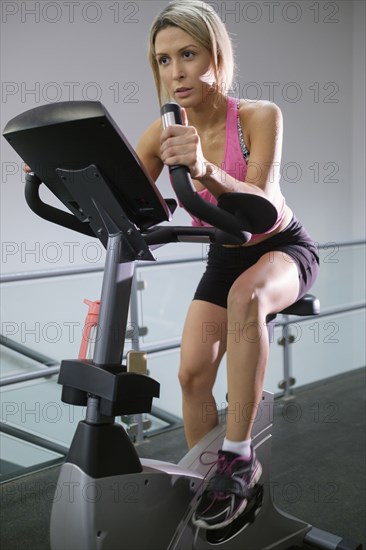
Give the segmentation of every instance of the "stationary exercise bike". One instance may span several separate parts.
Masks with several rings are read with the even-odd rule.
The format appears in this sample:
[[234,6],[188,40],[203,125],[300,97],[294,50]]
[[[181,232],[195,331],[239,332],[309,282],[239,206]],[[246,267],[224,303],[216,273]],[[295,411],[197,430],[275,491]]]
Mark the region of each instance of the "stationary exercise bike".
[[[190,520],[201,489],[210,473],[209,466],[202,464],[200,457],[204,451],[216,452],[221,446],[225,431],[224,425],[218,425],[176,464],[140,458],[121,424],[115,422],[115,416],[150,412],[153,398],[159,397],[159,384],[147,375],[136,371],[134,365],[143,361],[143,354],[129,352],[127,365],[121,365],[123,354],[132,279],[136,260],[154,261],[153,249],[169,242],[207,242],[223,244],[243,244],[255,233],[263,232],[273,225],[277,214],[270,201],[247,194],[225,194],[215,206],[206,202],[196,193],[185,167],[172,167],[169,172],[176,195],[188,211],[212,225],[206,228],[178,227],[160,224],[171,220],[176,204],[175,200],[164,200],[146,173],[137,156],[102,104],[86,101],[49,104],[28,111],[10,120],[3,135],[35,173],[27,176],[25,195],[30,208],[42,218],[87,235],[99,238],[107,250],[97,337],[92,360],[64,360],[61,365],[59,382],[62,386],[62,402],[86,408],[85,420],[79,423],[57,483],[57,497],[52,505],[51,530],[51,550],[202,550],[215,548],[235,550],[282,550],[301,547],[346,550],[360,550],[361,546],[316,528],[277,509],[271,500],[269,475],[273,396],[265,390],[253,432],[253,442],[264,472],[259,484],[253,488],[246,511],[227,528],[211,531],[194,528]],[[308,295],[284,311],[288,314],[311,315],[318,313],[319,304],[315,297]],[[38,195],[42,181],[67,208],[69,212],[45,204]],[[164,125],[179,121],[179,107],[168,103],[162,113]]]

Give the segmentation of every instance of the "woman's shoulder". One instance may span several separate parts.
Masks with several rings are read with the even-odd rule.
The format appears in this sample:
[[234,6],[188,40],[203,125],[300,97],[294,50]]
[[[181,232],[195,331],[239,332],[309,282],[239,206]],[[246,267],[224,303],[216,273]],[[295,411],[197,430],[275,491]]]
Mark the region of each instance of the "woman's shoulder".
[[263,136],[270,134],[279,137],[282,135],[283,127],[282,114],[278,105],[270,101],[264,100],[259,100],[239,99],[239,117],[245,144],[250,152],[254,142],[263,139]]
[[282,113],[280,108],[274,103],[270,101],[264,100],[259,101],[255,100],[241,99],[239,105],[239,113],[240,121],[246,140],[246,145],[250,151],[254,140],[258,136],[263,136],[263,132],[278,136],[282,136],[283,126]]
[[252,119],[267,118],[271,118],[281,116],[281,110],[278,105],[273,102],[266,100],[261,100],[239,99],[239,113],[240,117],[246,118],[248,121]]

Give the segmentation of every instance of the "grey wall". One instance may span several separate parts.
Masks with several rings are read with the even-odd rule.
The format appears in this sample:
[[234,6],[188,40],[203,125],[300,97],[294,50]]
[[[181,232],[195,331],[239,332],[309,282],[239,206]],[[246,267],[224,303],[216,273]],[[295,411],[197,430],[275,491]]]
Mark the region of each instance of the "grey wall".
[[[364,236],[364,152],[365,148],[364,129],[365,66],[364,59],[364,1],[270,1],[242,2],[228,1],[209,2],[221,15],[234,39],[240,71],[233,92],[252,99],[272,99],[282,108],[285,124],[282,186],[289,203],[318,242],[350,240]],[[104,103],[131,143],[135,146],[144,128],[160,113],[146,54],[149,27],[155,14],[167,4],[166,0],[122,1],[110,0],[95,2],[81,0],[73,2],[3,1],[1,28],[2,98],[1,110],[2,128],[8,120],[23,111],[48,102],[75,99],[99,99]],[[1,196],[2,272],[55,268],[99,261],[101,254],[91,241],[38,219],[25,206],[20,161],[3,138],[1,142],[2,162]],[[169,246],[158,256],[201,254],[193,246],[185,245],[180,248]],[[165,196],[172,196],[166,171],[158,182]],[[176,217],[176,223],[185,223],[189,218],[181,211]]]

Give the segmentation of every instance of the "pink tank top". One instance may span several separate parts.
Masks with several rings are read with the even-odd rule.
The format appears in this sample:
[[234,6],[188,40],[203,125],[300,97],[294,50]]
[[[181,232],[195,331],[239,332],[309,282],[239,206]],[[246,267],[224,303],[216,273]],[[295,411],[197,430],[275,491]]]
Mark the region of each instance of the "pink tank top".
[[[239,112],[239,101],[229,96],[228,95],[227,103],[226,138],[224,160],[221,166],[221,169],[238,180],[245,181],[247,170],[247,161],[249,157],[249,152],[244,142],[243,135],[240,123]],[[285,215],[285,200],[282,195],[281,205],[276,222],[268,231],[260,234],[253,234],[250,242],[270,233],[280,225]],[[217,200],[207,189],[197,192],[202,198],[217,206]],[[190,214],[192,218],[192,226],[199,227],[211,227],[209,224]]]

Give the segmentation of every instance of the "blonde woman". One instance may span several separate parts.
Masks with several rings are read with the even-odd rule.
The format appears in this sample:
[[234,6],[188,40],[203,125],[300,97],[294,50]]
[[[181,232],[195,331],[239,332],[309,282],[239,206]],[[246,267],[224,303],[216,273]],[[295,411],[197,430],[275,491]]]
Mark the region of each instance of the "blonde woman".
[[[182,338],[179,378],[182,389],[184,426],[188,445],[192,447],[219,422],[216,414],[204,415],[204,410],[216,410],[212,391],[219,365],[225,352],[227,356],[228,410],[236,413],[227,415],[227,430],[222,449],[218,453],[216,470],[200,499],[193,520],[196,525],[208,529],[217,529],[229,524],[245,510],[247,489],[259,481],[262,469],[251,444],[251,430],[262,395],[263,381],[267,365],[269,346],[266,324],[267,315],[284,309],[306,293],[317,276],[319,262],[315,245],[286,202],[279,185],[283,126],[280,108],[269,101],[253,101],[230,97],[235,67],[232,44],[224,24],[210,6],[198,0],[174,0],[156,18],[151,28],[149,56],[160,103],[173,100],[181,106],[184,124],[163,129],[159,119],[152,123],[139,142],[137,152],[146,169],[155,182],[164,166],[183,165],[188,167],[195,187],[204,199],[215,204],[222,193],[239,192],[256,194],[267,199],[276,207],[278,215],[275,224],[266,232],[254,235],[244,246],[222,246],[214,243],[210,247],[206,271],[199,283],[187,315]],[[221,328],[202,338],[202,329],[206,322]],[[194,217],[191,223],[197,227],[206,223]]]

